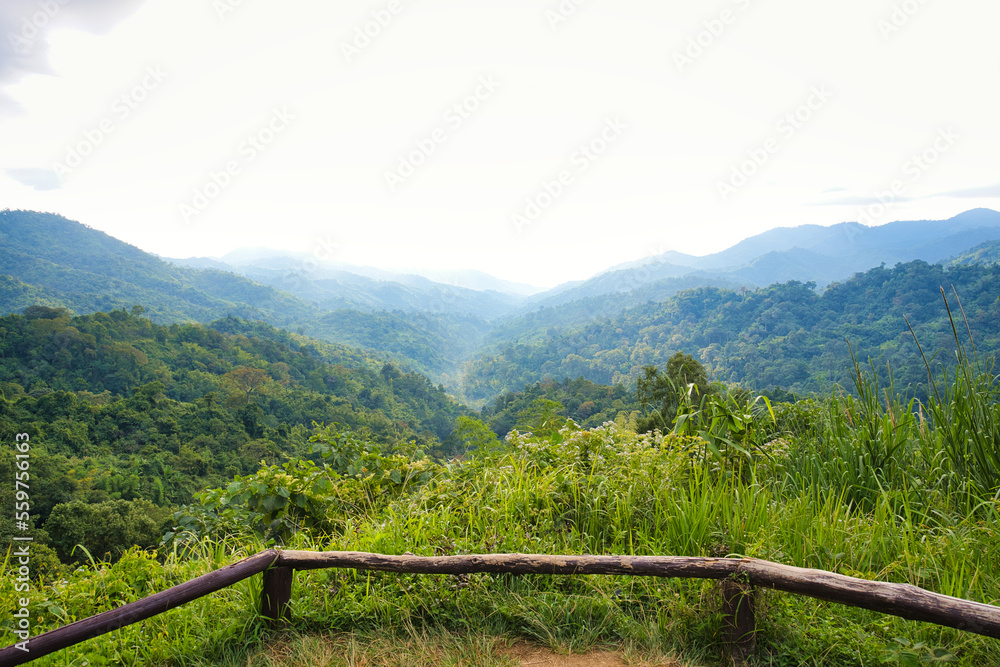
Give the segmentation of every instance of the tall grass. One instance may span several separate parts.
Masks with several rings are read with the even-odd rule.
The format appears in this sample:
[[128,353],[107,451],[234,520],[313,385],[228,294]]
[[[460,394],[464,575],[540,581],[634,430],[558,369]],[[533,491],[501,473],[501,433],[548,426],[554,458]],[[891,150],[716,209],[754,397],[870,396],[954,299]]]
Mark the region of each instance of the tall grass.
[[790,477],[802,488],[834,495],[841,501],[869,511],[885,493],[908,493],[922,479],[916,455],[918,449],[916,437],[918,424],[916,399],[902,397],[895,389],[890,371],[888,386],[881,386],[873,363],[869,362],[870,374],[859,364],[852,351],[854,394],[841,393],[826,399],[819,423],[801,432],[788,434],[797,445]]
[[[921,347],[920,352],[928,372],[928,381],[933,393],[927,403],[927,413],[933,428],[921,432],[923,447],[933,455],[940,452],[946,456],[954,475],[948,480],[972,502],[976,503],[981,510],[1000,498],[1000,381],[995,369],[995,359],[981,361],[978,357],[968,322],[957,293],[955,297],[959,305],[969,338],[968,346],[961,339],[948,299],[942,288],[942,294],[948,313],[956,345],[956,362],[951,377],[945,369],[940,384],[935,378]],[[973,347],[971,356],[968,347]]]

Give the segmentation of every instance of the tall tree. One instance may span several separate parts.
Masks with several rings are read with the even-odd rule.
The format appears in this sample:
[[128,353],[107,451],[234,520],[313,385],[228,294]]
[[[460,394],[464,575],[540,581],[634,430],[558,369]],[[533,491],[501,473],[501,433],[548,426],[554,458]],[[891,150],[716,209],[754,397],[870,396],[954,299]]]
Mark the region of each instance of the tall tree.
[[676,416],[678,406],[682,395],[690,395],[692,400],[697,401],[710,392],[711,388],[706,371],[703,365],[688,354],[677,352],[668,359],[666,370],[662,372],[653,365],[643,366],[643,375],[637,380],[637,398],[644,408],[654,410],[639,421],[636,428],[640,432],[648,432],[655,429],[668,430]]
[[253,367],[241,366],[223,375],[223,382],[232,390],[243,395],[246,399],[245,403],[249,404],[253,394],[262,395],[268,393],[269,388],[273,381],[265,370]]

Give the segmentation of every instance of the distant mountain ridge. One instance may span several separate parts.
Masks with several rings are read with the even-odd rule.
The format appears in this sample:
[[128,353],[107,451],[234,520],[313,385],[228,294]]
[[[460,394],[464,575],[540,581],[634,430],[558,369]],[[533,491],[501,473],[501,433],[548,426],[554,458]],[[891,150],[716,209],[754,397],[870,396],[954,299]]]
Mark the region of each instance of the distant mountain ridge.
[[[357,309],[369,312],[388,311],[427,312],[469,315],[489,320],[509,314],[523,298],[515,292],[506,293],[491,289],[479,290],[435,281],[419,275],[394,273],[374,268],[318,262],[308,254],[269,250],[264,248],[243,248],[219,258],[166,259],[173,264],[191,268],[208,268],[227,271],[293,294],[324,310]],[[479,274],[479,283],[499,286],[505,283],[485,274]]]
[[[1000,226],[1000,212],[987,209],[973,209],[946,220],[896,221],[877,226],[868,227],[856,222],[845,222],[830,226],[807,225],[775,228],[749,238],[723,251],[702,257],[670,253],[652,259],[704,270],[730,270],[747,265],[769,253],[796,250],[811,251],[819,255],[842,258],[862,257],[864,261],[880,260],[864,269],[871,268],[881,263],[892,264],[918,259],[933,263],[946,258],[948,250],[943,249],[937,244],[950,239],[962,249],[970,248],[969,239],[984,235],[991,238]],[[988,239],[970,242],[974,245]]]
[[[57,215],[20,211],[0,211],[0,272],[40,291],[50,300],[80,313],[104,311],[141,304],[159,321],[209,321],[230,314],[249,319],[275,319],[290,321],[304,314],[304,306],[288,294],[214,270],[188,270],[175,267],[137,248],[99,231]],[[12,309],[5,301],[6,293],[0,293],[0,305],[9,313]]]
[[934,263],[942,262],[980,243],[1000,239],[1000,212],[989,209],[974,209],[945,220],[897,221],[870,228],[853,221],[829,226],[810,225],[776,228],[751,237],[723,251],[699,257],[673,251],[618,266],[572,287],[554,290],[534,297],[530,302],[538,306],[554,306],[597,295],[625,292],[658,280],[688,276],[725,281],[750,287],[760,287],[789,280],[816,282],[821,288],[883,264],[888,266],[918,260]]

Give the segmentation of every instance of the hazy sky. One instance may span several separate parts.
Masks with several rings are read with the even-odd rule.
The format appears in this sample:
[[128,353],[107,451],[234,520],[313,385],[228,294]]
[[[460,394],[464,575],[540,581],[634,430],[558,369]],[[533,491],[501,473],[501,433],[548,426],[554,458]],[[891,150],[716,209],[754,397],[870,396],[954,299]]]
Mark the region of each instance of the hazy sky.
[[856,220],[875,225],[898,219],[944,218],[977,206],[1000,208],[1000,40],[1000,4],[995,0],[721,0],[714,2],[631,0],[378,0],[371,2],[300,0],[2,0],[0,7],[0,206],[57,212],[164,256],[218,256],[242,246],[263,245],[380,267],[473,268],[541,286],[582,278],[620,262],[672,249],[704,255],[771,227]]

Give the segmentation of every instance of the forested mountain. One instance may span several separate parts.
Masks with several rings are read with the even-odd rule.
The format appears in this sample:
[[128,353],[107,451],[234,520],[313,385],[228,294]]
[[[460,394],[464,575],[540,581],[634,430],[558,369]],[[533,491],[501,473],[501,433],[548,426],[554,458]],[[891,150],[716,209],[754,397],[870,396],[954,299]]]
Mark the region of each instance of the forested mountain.
[[516,317],[505,318],[495,323],[480,343],[483,352],[498,345],[539,341],[564,334],[599,319],[611,317],[630,307],[644,304],[651,301],[663,301],[683,290],[706,286],[735,289],[740,286],[728,281],[685,276],[678,278],[668,278],[640,286],[630,291],[611,294],[601,294],[554,306],[547,306]]
[[950,259],[947,263],[949,265],[972,264],[994,264],[1000,262],[1000,240],[995,240],[982,243]]
[[343,346],[312,342],[265,324],[227,318],[210,325],[156,325],[139,308],[71,317],[61,309],[33,306],[20,315],[0,317],[0,438],[11,443],[16,432],[27,432],[45,448],[33,454],[32,466],[49,491],[32,495],[43,518],[54,504],[71,500],[150,499],[159,505],[189,501],[193,492],[257,469],[261,460],[276,461],[281,453],[304,455],[313,422],[333,423],[384,443],[415,442],[433,451],[448,452],[456,417],[471,414],[424,378]]
[[91,228],[52,214],[4,210],[0,212],[0,314],[14,313],[34,304],[68,308],[78,315],[142,305],[149,320],[162,324],[177,322],[208,322],[231,315],[248,320],[260,320],[321,339],[360,347],[406,364],[440,381],[451,382],[459,363],[468,357],[487,325],[474,315],[452,313],[443,307],[420,313],[384,312],[375,313],[319,306],[285,292],[218,269],[193,269],[176,266]]
[[777,228],[749,238],[721,252],[699,257],[671,252],[619,266],[571,288],[533,298],[538,304],[553,306],[600,294],[621,293],[664,278],[685,276],[689,279],[722,280],[738,285],[761,286],[793,280],[817,283],[821,288],[832,282],[845,280],[854,274],[882,264],[891,266],[916,260],[932,263],[943,261],[985,241],[1000,239],[1000,212],[987,209],[975,209],[943,221],[899,221],[873,227],[850,222],[830,226],[804,225],[792,228]]
[[[46,305],[67,307],[78,313],[105,311],[142,304],[151,318],[158,322],[191,321],[208,321],[231,314],[240,317],[271,320],[278,324],[306,320],[310,314],[307,305],[287,294],[226,273],[212,270],[198,271],[180,269],[101,232],[53,214],[0,210],[0,272],[33,287]],[[4,313],[19,311],[24,301],[19,284],[6,282],[2,286],[0,305]]]
[[623,383],[633,387],[644,365],[664,366],[670,356],[681,350],[704,362],[716,379],[742,383],[761,390],[776,386],[802,393],[840,384],[850,386],[850,345],[862,362],[871,355],[879,365],[890,364],[898,386],[919,385],[927,374],[904,317],[912,324],[926,353],[950,360],[955,341],[940,287],[946,288],[961,334],[966,330],[952,288],[959,293],[979,354],[988,355],[1000,351],[1000,266],[958,265],[948,268],[917,261],[890,268],[879,267],[818,292],[815,285],[794,281],[753,290],[702,288],[685,291],[661,303],[651,302],[599,320],[568,333],[532,343],[504,345],[498,352],[480,355],[468,365],[465,378],[466,396],[482,400],[546,378],[582,377],[603,384]]

